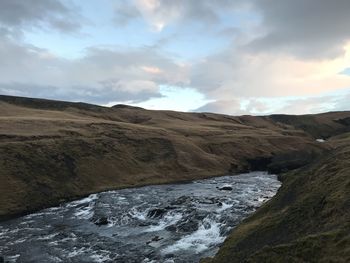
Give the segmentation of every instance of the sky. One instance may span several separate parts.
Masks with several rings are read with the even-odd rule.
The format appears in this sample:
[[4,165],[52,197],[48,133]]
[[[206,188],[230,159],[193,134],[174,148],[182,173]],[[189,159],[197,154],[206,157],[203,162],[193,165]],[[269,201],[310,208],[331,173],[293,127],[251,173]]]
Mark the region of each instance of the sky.
[[350,110],[350,0],[144,0],[0,0],[0,94],[84,102],[107,106],[126,104],[152,109],[219,113],[235,115],[249,114],[260,115],[276,113],[303,114],[342,110]]

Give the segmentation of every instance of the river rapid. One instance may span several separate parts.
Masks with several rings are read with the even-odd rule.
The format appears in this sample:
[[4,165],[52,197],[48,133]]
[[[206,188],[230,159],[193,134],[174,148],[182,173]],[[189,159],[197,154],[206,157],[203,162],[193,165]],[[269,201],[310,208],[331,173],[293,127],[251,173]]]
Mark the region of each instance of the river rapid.
[[0,223],[0,261],[11,262],[43,262],[47,263],[56,262],[94,262],[153,263],[160,262],[173,263],[184,262],[188,263],[197,262],[203,257],[214,256],[229,233],[233,228],[270,198],[274,196],[280,186],[276,176],[261,172],[252,172],[233,176],[226,176],[194,181],[189,183],[148,186],[99,193],[80,200],[67,203],[12,220]]

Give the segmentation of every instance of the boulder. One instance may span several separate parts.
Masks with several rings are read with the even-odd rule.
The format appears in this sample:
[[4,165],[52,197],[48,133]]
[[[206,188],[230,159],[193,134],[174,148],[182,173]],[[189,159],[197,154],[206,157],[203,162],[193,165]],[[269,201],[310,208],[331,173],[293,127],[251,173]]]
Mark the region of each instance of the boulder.
[[234,189],[230,186],[224,186],[220,188],[219,189],[219,190],[224,191],[231,191]]
[[151,218],[162,218],[167,211],[168,210],[160,208],[156,208],[154,209],[150,209],[152,210],[148,211],[147,216]]
[[108,222],[108,218],[106,217],[101,217],[99,218],[95,220],[94,219],[94,224],[98,226],[106,225],[110,222]]
[[178,224],[177,229],[178,232],[183,232],[187,233],[189,232],[193,232],[197,230],[198,230],[198,222],[194,220],[190,220],[186,221],[182,223]]

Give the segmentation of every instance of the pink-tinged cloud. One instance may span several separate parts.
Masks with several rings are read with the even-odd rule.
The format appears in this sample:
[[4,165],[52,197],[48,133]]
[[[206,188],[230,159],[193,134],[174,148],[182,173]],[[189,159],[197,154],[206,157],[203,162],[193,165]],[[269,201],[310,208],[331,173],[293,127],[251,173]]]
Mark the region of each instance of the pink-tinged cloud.
[[339,74],[343,68],[350,64],[350,44],[345,47],[346,51],[344,55],[334,59],[318,61],[312,60],[304,60],[288,55],[264,53],[257,54],[243,53],[238,53],[238,50],[229,49],[217,55],[209,57],[203,62],[199,63],[193,67],[191,78],[191,84],[212,99],[221,100],[233,99],[243,97],[266,97],[318,95],[324,93],[350,87],[350,75]]
[[157,67],[147,66],[143,66],[141,67],[142,69],[143,70],[148,73],[154,74],[158,74],[162,73],[162,70],[161,69]]

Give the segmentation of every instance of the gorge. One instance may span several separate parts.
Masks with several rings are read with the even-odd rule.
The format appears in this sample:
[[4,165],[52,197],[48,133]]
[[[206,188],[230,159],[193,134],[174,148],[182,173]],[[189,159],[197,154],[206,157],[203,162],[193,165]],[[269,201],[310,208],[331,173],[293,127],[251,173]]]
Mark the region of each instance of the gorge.
[[[350,112],[335,112],[313,115],[232,116],[207,113],[187,113],[168,111],[151,111],[124,105],[117,105],[111,108],[85,104],[6,96],[0,96],[0,215],[2,230],[16,218],[47,208],[65,204],[92,194],[107,191],[135,187],[183,182],[252,171],[265,170],[277,174],[282,186],[275,197],[233,229],[215,257],[203,259],[204,262],[263,262],[267,259],[280,260],[287,258],[290,262],[298,262],[312,258],[317,262],[321,260],[343,262],[349,261],[350,184],[349,173]],[[88,222],[101,230],[113,222],[102,216],[93,222]],[[161,211],[156,210],[148,216],[153,218]],[[65,238],[58,235],[51,238]],[[214,188],[219,193],[226,192]],[[46,238],[55,232],[41,237]],[[214,256],[207,253],[204,257]],[[105,194],[96,194],[102,198]],[[16,238],[15,232],[11,237]]]

